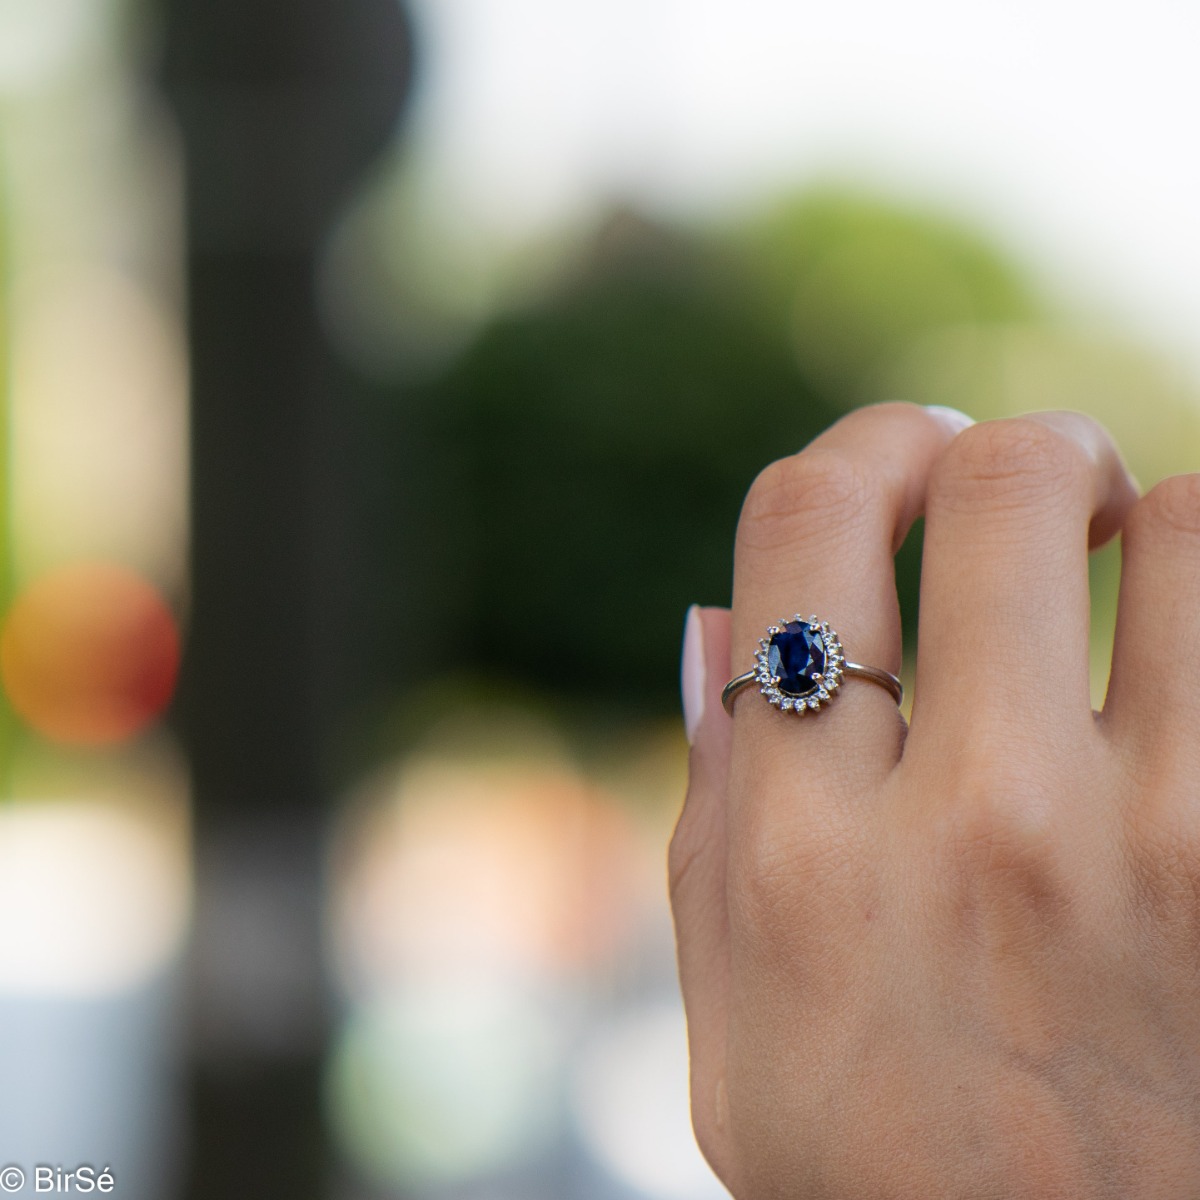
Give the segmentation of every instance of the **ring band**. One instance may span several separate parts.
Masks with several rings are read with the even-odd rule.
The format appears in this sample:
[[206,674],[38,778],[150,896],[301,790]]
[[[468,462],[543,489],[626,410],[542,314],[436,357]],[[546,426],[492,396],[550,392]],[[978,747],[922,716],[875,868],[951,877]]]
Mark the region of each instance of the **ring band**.
[[784,711],[803,715],[828,703],[836,693],[844,678],[852,676],[865,679],[885,688],[899,706],[903,698],[903,687],[896,676],[880,668],[849,662],[844,657],[839,637],[828,624],[814,615],[805,620],[797,613],[793,618],[768,627],[766,636],[760,639],[754,667],[730,680],[722,690],[722,706],[732,717],[734,700],[743,689],[755,684],[770,703]]

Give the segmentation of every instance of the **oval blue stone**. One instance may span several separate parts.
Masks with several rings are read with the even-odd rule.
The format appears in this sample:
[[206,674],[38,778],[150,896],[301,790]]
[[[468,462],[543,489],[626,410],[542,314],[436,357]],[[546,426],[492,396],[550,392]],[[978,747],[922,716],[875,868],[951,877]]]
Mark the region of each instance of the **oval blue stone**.
[[819,685],[815,677],[824,673],[826,660],[826,649],[820,628],[804,621],[792,621],[783,626],[779,633],[772,636],[768,644],[768,667],[772,676],[778,679],[778,687],[782,692],[795,696],[806,696],[816,691]]

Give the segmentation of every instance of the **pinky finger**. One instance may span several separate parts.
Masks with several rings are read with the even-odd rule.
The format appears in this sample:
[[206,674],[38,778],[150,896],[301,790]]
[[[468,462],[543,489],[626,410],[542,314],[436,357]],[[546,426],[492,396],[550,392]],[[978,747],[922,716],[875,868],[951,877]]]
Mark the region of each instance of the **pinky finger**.
[[689,609],[684,645],[683,684],[688,731],[692,741],[687,796],[669,848],[669,875],[682,993],[687,1016],[691,1085],[692,1119],[700,1146],[716,1173],[723,1176],[724,1083],[729,965],[729,940],[725,890],[726,870],[725,796],[732,728],[721,707],[720,692],[730,670],[730,618],[727,609]]

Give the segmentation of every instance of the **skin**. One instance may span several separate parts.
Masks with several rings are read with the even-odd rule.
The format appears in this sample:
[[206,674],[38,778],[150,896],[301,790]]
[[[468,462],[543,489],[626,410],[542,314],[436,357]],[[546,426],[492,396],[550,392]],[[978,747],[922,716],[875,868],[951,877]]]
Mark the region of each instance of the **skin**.
[[[688,1018],[693,1122],[703,1153],[737,1200],[1093,1200],[1175,1200],[1200,1195],[1200,574],[1200,475],[1169,478],[1141,498],[1104,429],[1078,413],[1049,413],[958,428],[931,409],[888,404],[851,413],[799,454],[769,466],[751,488],[738,527],[733,608],[693,610],[697,638],[689,790],[668,856],[681,978]],[[891,557],[917,514],[926,514],[918,661],[910,727],[883,688],[850,678],[828,708],[800,719],[773,709],[751,688],[739,694],[731,721],[718,699],[724,682],[747,667],[767,625],[799,609],[830,621],[852,660],[899,672],[902,644]],[[1091,711],[1088,678],[1088,550],[1121,532],[1123,571],[1112,678],[1103,713]]]

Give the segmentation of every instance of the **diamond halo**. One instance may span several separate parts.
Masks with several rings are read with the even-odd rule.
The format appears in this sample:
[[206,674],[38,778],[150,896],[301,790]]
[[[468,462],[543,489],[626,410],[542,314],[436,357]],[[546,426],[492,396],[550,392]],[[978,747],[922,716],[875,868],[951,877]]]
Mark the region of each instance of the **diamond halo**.
[[[761,638],[755,656],[754,675],[763,696],[774,706],[785,712],[791,712],[802,716],[829,703],[844,679],[845,658],[839,637],[827,622],[820,621],[815,614],[807,618],[797,614],[769,627],[765,637]],[[781,687],[782,677],[773,673],[771,663],[771,651],[774,638],[782,636],[801,636],[806,633],[819,639],[824,654],[823,669],[811,676],[811,686],[801,691],[786,691]],[[788,630],[789,625],[803,626],[806,630]]]

